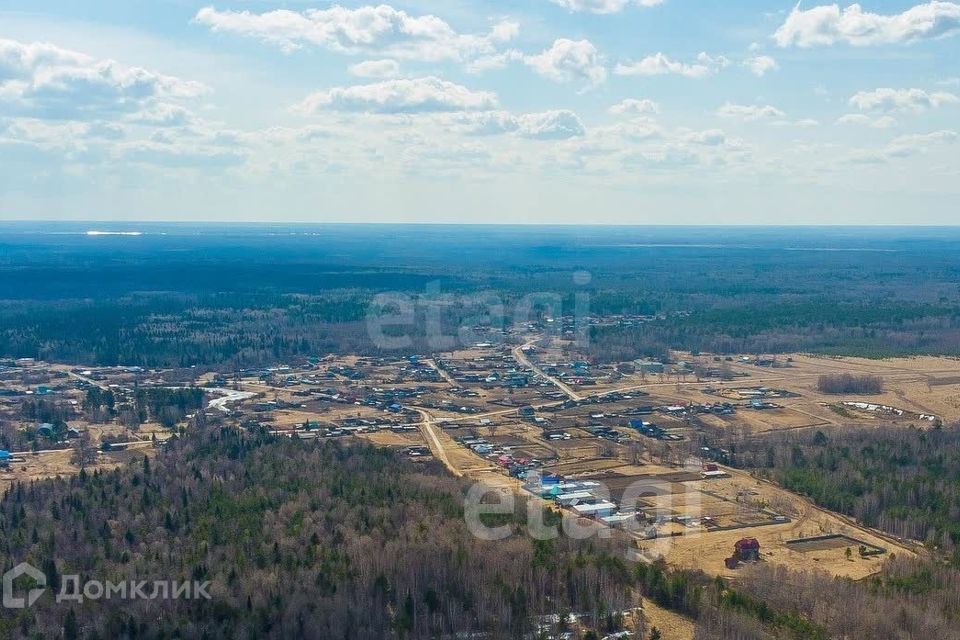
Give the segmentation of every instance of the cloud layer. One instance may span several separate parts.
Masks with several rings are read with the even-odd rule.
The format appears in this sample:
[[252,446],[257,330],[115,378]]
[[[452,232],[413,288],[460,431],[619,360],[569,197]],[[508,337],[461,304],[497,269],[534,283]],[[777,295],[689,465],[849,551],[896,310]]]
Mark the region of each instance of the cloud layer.
[[647,56],[639,61],[630,63],[619,63],[615,68],[614,74],[624,76],[654,76],[674,74],[690,78],[701,78],[715,73],[729,65],[729,60],[722,56],[713,57],[704,52],[700,53],[695,63],[686,63],[674,60],[662,53],[658,53]]
[[899,14],[885,15],[866,11],[857,3],[842,9],[836,4],[819,6],[804,10],[797,5],[773,37],[777,44],[782,47],[794,45],[800,47],[828,46],[842,43],[857,46],[867,46],[904,43],[941,38],[960,33],[960,5],[952,2],[933,1],[915,6]]
[[312,114],[325,109],[340,111],[390,114],[413,113],[446,112],[495,109],[498,104],[497,96],[493,92],[473,91],[461,85],[429,75],[421,78],[389,80],[371,84],[339,87],[313,93],[297,106],[296,110],[305,114]]
[[89,119],[135,113],[151,106],[164,99],[174,100],[196,98],[207,90],[202,84],[152,72],[138,67],[124,65],[112,60],[99,60],[87,55],[45,43],[24,43],[0,38],[0,110],[14,114],[48,118]]
[[552,46],[539,54],[525,57],[524,62],[541,76],[556,82],[582,81],[591,86],[602,84],[607,79],[607,72],[603,60],[596,47],[588,40],[575,41],[567,39],[557,39]]
[[753,121],[784,118],[786,114],[778,108],[768,105],[764,106],[750,105],[743,105],[728,103],[719,108],[717,114],[721,118],[737,119],[747,121]]
[[861,91],[850,98],[850,105],[862,111],[877,111],[886,113],[905,112],[918,113],[945,105],[957,104],[960,100],[956,95],[946,92],[928,92],[918,88],[906,89],[879,88],[871,91]]
[[412,16],[406,12],[387,5],[358,7],[354,9],[336,6],[325,9],[308,9],[303,11],[277,10],[261,13],[246,11],[219,11],[212,7],[203,8],[195,15],[194,22],[209,28],[214,32],[229,33],[253,38],[278,46],[286,52],[306,46],[314,46],[345,54],[386,55],[393,58],[430,61],[449,60],[460,61],[495,52],[498,46],[517,35],[518,25],[509,21],[501,21],[485,34],[463,34],[456,31],[445,21],[434,15]]
[[621,11],[629,5],[634,5],[644,7],[651,7],[658,6],[664,3],[664,0],[550,0],[555,4],[559,5],[573,12],[587,12],[599,14],[606,14],[617,13]]

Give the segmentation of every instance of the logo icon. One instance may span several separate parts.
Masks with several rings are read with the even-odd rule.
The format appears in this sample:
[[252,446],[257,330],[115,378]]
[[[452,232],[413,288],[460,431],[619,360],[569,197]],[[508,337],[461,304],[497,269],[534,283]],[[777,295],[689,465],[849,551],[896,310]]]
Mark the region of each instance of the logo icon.
[[[33,605],[40,596],[44,593],[47,582],[46,577],[40,570],[28,563],[24,562],[3,574],[2,581],[2,601],[3,607],[11,609],[23,609]],[[28,591],[26,598],[14,596],[14,581],[25,574],[32,579],[36,586]]]

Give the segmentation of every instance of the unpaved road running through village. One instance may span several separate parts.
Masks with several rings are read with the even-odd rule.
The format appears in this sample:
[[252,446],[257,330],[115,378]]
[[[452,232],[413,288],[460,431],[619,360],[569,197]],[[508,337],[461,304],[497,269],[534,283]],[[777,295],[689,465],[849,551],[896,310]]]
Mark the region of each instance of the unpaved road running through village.
[[456,380],[451,377],[449,373],[438,365],[437,362],[432,359],[427,359],[423,361],[429,366],[435,370],[444,380],[454,387],[459,387],[460,385]]
[[415,409],[422,416],[422,421],[419,425],[424,436],[434,456],[443,463],[448,470],[456,477],[463,477],[463,473],[450,462],[445,449],[437,435],[434,429],[433,420],[432,416],[427,412],[421,409]]
[[516,360],[553,384],[571,399],[577,401],[583,398],[571,388],[555,377],[546,374],[541,368],[530,361],[522,350],[527,347],[531,346],[535,343],[531,341],[512,350],[513,355]]

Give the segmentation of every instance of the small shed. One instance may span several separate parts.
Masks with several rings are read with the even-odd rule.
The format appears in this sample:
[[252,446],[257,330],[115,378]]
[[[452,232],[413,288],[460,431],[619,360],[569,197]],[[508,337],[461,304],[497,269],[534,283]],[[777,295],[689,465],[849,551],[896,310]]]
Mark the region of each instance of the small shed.
[[12,456],[9,451],[4,450],[0,450],[0,468],[4,468],[8,467],[12,459]]

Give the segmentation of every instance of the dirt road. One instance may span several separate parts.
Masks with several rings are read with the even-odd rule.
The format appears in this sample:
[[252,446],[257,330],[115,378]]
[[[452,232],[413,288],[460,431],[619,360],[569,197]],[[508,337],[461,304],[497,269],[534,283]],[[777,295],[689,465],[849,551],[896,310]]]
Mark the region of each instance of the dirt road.
[[452,386],[456,387],[460,386],[455,379],[452,378],[447,371],[443,369],[432,359],[427,359],[423,361],[429,366],[435,370],[442,378]]
[[559,389],[571,399],[577,402],[583,398],[571,388],[556,378],[545,373],[542,369],[527,358],[523,351],[524,348],[531,346],[534,342],[529,342],[512,350],[512,354],[516,360],[550,382]]
[[422,421],[418,425],[428,444],[434,457],[442,462],[449,471],[456,477],[461,477],[464,475],[462,471],[452,464],[447,454],[446,448],[438,437],[433,422],[433,418],[427,411],[420,409],[415,410],[421,415]]

